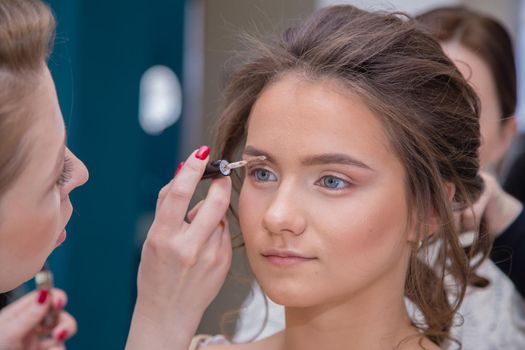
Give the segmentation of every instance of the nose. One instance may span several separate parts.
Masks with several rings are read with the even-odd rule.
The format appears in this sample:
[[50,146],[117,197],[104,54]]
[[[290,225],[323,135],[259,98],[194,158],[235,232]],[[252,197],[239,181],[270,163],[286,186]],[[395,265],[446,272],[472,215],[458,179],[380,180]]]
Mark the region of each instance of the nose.
[[72,153],[68,148],[66,152],[68,158],[73,162],[73,172],[70,180],[67,184],[66,193],[70,193],[74,189],[83,185],[88,181],[89,177],[89,173],[87,168],[83,162]]
[[263,225],[267,232],[271,234],[281,234],[290,233],[296,235],[300,235],[305,231],[306,225],[306,220],[301,205],[301,201],[296,190],[292,186],[281,183],[264,214],[263,219]]

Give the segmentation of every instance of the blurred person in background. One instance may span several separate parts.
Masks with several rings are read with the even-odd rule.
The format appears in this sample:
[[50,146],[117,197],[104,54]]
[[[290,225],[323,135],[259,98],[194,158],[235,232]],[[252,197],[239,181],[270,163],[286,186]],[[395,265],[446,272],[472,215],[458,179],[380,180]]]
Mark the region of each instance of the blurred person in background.
[[[440,42],[445,52],[454,62],[478,94],[481,105],[480,121],[482,140],[480,151],[481,164],[486,174],[488,186],[485,195],[478,205],[478,216],[483,214],[487,220],[489,231],[494,239],[493,252],[491,257],[494,262],[505,274],[509,276],[522,296],[525,296],[525,275],[522,271],[525,267],[525,216],[521,202],[501,188],[502,168],[516,134],[517,124],[516,115],[517,95],[516,70],[512,40],[505,28],[494,18],[463,7],[448,7],[432,10],[420,15],[418,19]],[[511,172],[512,177],[517,176]],[[467,221],[472,220],[470,216]]]

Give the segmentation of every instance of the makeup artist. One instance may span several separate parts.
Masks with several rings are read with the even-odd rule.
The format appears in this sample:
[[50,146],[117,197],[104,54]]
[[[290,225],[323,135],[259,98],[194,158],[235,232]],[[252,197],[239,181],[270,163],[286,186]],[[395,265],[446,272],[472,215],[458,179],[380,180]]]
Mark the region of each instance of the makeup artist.
[[[47,5],[38,0],[1,0],[0,5],[0,293],[6,293],[33,277],[42,267],[50,253],[66,238],[65,227],[73,211],[69,196],[70,192],[87,181],[88,172],[84,164],[67,148],[65,129],[53,81],[46,63],[54,33],[55,21]],[[155,332],[173,332],[162,326],[177,326],[188,303],[192,305],[194,317],[182,317],[183,327],[197,327],[201,315],[193,310],[204,310],[221,286],[231,261],[231,247],[228,226],[223,216],[228,207],[231,188],[230,179],[226,177],[213,181],[206,199],[198,205],[198,209],[189,213],[191,224],[184,221],[189,201],[204,171],[210,150],[206,145],[191,154],[179,175],[163,188],[159,196],[156,216],[145,243],[138,278],[138,297],[128,341],[130,348],[144,349],[143,344],[156,345]],[[65,349],[64,342],[76,332],[76,321],[63,309],[67,302],[67,295],[58,289],[32,292],[0,309],[0,349]],[[58,322],[48,336],[42,337],[40,323],[52,309],[58,312]],[[159,308],[170,312],[174,319],[163,319],[160,326],[154,322],[152,317]],[[185,256],[176,255],[172,247],[184,243],[188,248]],[[168,300],[165,295],[172,296],[171,301],[158,304],[158,300]],[[173,339],[171,347],[178,341]]]

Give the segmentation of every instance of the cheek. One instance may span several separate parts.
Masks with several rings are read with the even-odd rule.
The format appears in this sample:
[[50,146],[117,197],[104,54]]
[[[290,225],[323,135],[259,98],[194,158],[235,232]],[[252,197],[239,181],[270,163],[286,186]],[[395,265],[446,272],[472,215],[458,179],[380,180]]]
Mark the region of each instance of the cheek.
[[32,277],[42,266],[44,262],[55,247],[59,233],[60,209],[60,196],[51,196],[41,202],[17,203],[9,220],[3,221],[1,236],[3,244],[0,248],[0,266],[9,267],[7,270],[0,267],[2,282],[10,280],[13,288]]
[[493,142],[497,141],[497,137],[499,132],[499,120],[491,116],[484,115],[486,116],[481,116],[480,121],[480,130],[484,145],[489,148]]
[[482,145],[481,150],[486,153],[497,147],[499,140],[500,136],[500,117],[499,119],[500,112],[495,108],[494,104],[482,103],[482,106],[480,116],[480,129],[482,140]]
[[246,246],[247,252],[252,245],[251,242],[254,236],[255,231],[257,227],[258,218],[260,217],[262,208],[261,207],[261,199],[257,200],[254,194],[247,185],[243,185],[240,193],[239,200],[239,221],[240,227]]
[[37,207],[35,206],[32,211],[31,218],[27,223],[27,232],[31,232],[31,234],[27,234],[26,245],[27,243],[27,251],[31,251],[35,252],[42,251],[36,255],[49,254],[55,246],[56,241],[58,234],[62,214],[62,210],[60,196],[58,193],[53,193]]
[[382,193],[368,193],[361,198],[353,198],[345,205],[331,206],[324,210],[318,207],[317,216],[325,223],[324,228],[320,228],[316,231],[326,232],[324,239],[327,257],[330,264],[336,274],[342,273],[346,275],[350,272],[355,277],[367,278],[382,270],[388,269],[395,265],[400,259],[407,246],[407,212],[404,194],[399,191],[394,191],[386,195]]

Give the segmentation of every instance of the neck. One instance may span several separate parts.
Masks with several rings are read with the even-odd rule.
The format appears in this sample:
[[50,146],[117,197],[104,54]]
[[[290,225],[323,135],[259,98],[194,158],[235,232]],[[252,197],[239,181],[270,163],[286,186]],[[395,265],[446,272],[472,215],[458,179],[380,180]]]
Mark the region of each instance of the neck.
[[370,309],[363,305],[347,305],[343,307],[339,306],[335,308],[286,309],[286,330],[284,334],[285,349],[291,350],[300,349],[304,350],[311,349],[321,349],[328,350],[341,348],[341,344],[351,344],[353,349],[380,350],[396,348],[403,340],[411,335],[417,335],[417,331],[411,326],[409,318],[403,305],[388,305],[381,309]]

